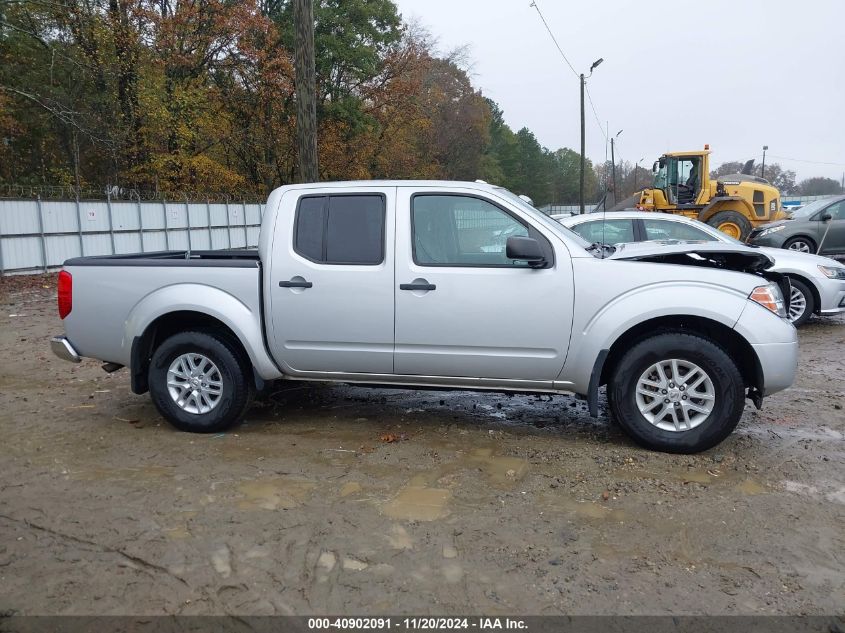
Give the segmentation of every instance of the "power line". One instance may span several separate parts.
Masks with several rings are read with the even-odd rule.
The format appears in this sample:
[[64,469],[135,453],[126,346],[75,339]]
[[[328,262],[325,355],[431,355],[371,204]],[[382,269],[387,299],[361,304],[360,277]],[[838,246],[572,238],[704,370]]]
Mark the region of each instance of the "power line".
[[829,162],[797,159],[769,154],[770,157],[775,158],[782,160],[805,163],[822,165],[837,166],[841,167],[845,165],[845,163]]
[[577,72],[564,53],[556,38],[551,30],[536,1],[534,0],[528,5],[535,8],[538,14],[550,36],[561,56],[570,69],[577,78],[579,77],[579,73]]
[[585,89],[590,105],[595,117],[597,124],[605,140],[607,144],[608,138],[606,133],[602,126],[588,88],[585,83]]

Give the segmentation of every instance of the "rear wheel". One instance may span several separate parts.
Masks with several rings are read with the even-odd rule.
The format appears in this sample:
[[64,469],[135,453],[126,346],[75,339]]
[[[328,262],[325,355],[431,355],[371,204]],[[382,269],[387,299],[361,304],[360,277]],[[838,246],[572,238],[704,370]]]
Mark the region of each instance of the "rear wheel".
[[714,227],[733,238],[742,241],[746,240],[752,229],[751,224],[747,218],[737,211],[722,211],[717,213],[708,220],[707,224]]
[[166,339],[156,350],[152,357],[148,376],[150,393],[154,404],[162,416],[181,431],[208,433],[225,430],[237,424],[244,416],[252,400],[253,392],[249,366],[236,344],[225,337],[205,332],[183,332]]
[[715,446],[731,433],[739,422],[744,406],[745,392],[743,379],[735,363],[726,352],[709,340],[686,333],[665,333],[643,340],[628,351],[616,365],[608,385],[609,403],[618,422],[634,440],[647,448],[675,453],[695,453]]
[[795,237],[788,240],[784,243],[783,248],[800,252],[814,254],[816,251],[816,244],[809,238],[801,236],[803,237]]
[[815,310],[815,302],[813,294],[810,288],[804,282],[790,277],[791,287],[790,304],[788,317],[795,327],[798,327],[806,322],[812,315]]

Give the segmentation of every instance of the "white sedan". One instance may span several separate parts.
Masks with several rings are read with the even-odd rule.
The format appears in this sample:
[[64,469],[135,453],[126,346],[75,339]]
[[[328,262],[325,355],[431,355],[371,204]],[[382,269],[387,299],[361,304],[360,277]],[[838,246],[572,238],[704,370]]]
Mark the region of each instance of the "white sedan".
[[775,261],[773,270],[789,276],[792,286],[789,317],[795,326],[803,324],[814,314],[829,315],[845,311],[845,266],[829,258],[783,249],[751,246],[738,241],[706,224],[677,215],[636,211],[619,211],[605,214],[599,213],[577,215],[559,219],[562,224],[593,243],[614,244],[648,241],[681,242],[723,242],[762,250]]

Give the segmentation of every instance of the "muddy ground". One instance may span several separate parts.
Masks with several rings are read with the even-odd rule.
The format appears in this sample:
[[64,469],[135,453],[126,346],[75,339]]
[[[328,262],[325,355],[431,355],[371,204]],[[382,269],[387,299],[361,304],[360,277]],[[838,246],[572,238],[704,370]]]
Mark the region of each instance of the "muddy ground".
[[375,390],[342,386],[295,386],[252,408],[244,425],[226,434],[201,436],[176,432],[159,418],[147,397],[130,394],[126,371],[106,375],[93,360],[75,366],[56,359],[48,351],[47,336],[60,332],[52,276],[0,281],[0,611],[28,614],[426,614],[667,614],[841,614],[845,600],[845,318],[815,319],[801,331],[801,373],[794,388],[767,399],[762,413],[748,405],[738,431],[718,448],[696,456],[674,456],[640,450],[603,417],[590,419],[582,402],[573,398]]

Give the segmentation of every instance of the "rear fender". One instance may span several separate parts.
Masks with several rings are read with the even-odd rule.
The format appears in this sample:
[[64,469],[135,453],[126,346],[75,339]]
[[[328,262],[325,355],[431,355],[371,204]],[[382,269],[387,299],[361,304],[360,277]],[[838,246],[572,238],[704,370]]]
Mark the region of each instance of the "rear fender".
[[736,211],[744,215],[752,222],[755,218],[753,207],[743,198],[739,196],[721,196],[723,197],[713,198],[706,206],[701,209],[697,218],[700,221],[705,223],[716,214],[722,211]]
[[272,360],[265,347],[262,330],[262,317],[259,311],[255,311],[234,296],[218,288],[206,285],[189,283],[172,285],[159,289],[145,297],[133,307],[126,321],[124,337],[124,349],[129,350],[136,337],[141,337],[156,319],[170,313],[186,311],[200,313],[215,318],[227,326],[236,336],[246,352],[257,374],[264,380],[279,378],[281,373]]

